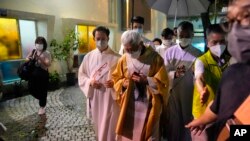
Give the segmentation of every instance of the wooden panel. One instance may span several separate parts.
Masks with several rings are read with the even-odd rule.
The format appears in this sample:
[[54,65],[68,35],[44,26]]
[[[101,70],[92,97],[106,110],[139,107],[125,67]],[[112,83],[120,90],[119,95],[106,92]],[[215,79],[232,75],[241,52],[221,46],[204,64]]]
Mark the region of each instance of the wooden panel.
[[[148,32],[151,31],[151,10],[147,4],[145,0],[122,0],[121,5],[121,17],[121,30],[126,30],[131,27],[131,25],[130,21],[132,16],[139,16],[144,17],[144,31]],[[132,4],[133,6],[134,4],[134,10],[133,8]]]

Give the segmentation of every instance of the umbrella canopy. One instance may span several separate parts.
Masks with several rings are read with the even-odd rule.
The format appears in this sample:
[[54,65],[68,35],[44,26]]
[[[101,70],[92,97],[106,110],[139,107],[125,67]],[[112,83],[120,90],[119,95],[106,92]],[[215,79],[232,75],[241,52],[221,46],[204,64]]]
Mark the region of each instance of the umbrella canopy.
[[157,10],[164,13],[169,17],[175,17],[175,21],[176,19],[176,17],[182,17],[199,16],[200,14],[201,13],[206,12],[209,6],[210,2],[207,0],[147,0],[148,5],[153,9]]

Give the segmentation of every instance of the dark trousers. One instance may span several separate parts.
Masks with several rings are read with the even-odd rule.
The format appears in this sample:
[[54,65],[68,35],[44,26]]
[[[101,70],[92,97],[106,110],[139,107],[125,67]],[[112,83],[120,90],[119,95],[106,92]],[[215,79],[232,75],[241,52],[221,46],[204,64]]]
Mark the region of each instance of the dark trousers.
[[49,75],[48,71],[43,69],[39,67],[36,67],[33,72],[32,71],[31,77],[28,82],[28,85],[29,91],[33,97],[34,96],[37,100],[38,98],[39,102],[40,107],[45,107],[47,102],[48,82],[49,84]]

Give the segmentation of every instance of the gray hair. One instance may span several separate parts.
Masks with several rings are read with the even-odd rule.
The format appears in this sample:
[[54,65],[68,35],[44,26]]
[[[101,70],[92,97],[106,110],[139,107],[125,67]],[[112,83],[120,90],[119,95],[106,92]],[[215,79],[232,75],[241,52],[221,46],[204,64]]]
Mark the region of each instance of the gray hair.
[[132,30],[128,30],[124,32],[121,37],[121,41],[122,45],[128,44],[128,42],[131,46],[135,46],[139,45],[142,40],[141,34],[136,31]]

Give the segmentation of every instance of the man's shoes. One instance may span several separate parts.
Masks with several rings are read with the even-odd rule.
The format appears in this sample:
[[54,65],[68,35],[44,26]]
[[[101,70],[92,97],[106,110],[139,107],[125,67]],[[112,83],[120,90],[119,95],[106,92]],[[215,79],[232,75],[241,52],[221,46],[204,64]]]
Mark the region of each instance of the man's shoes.
[[45,114],[45,107],[40,107],[39,111],[38,112],[39,115],[41,115]]

